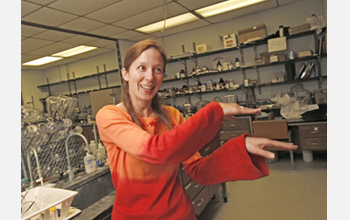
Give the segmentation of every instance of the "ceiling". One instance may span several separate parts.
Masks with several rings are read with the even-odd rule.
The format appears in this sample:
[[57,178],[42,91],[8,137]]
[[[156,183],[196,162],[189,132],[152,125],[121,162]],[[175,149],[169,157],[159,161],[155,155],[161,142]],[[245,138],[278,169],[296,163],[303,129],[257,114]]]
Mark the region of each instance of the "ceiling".
[[89,57],[115,50],[115,40],[120,39],[132,41],[137,41],[149,38],[155,39],[182,32],[191,29],[202,27],[245,15],[276,7],[299,0],[269,0],[259,4],[199,20],[179,26],[167,29],[163,32],[157,32],[150,34],[144,34],[134,30],[145,25],[159,21],[164,18],[164,11],[167,18],[175,16],[220,2],[225,0],[107,0],[21,0],[21,63],[23,63],[59,52],[82,44],[92,46],[98,47],[98,49],[69,58],[67,58],[38,67],[22,66],[21,70],[33,69],[37,69],[41,70],[68,63]]

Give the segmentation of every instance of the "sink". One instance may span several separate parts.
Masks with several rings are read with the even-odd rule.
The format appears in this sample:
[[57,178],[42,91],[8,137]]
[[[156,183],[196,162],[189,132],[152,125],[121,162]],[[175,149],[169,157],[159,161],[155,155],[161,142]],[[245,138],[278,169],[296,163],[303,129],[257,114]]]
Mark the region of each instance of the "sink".
[[101,199],[115,191],[112,181],[110,171],[108,166],[101,169],[99,169],[91,173],[87,174],[83,172],[75,174],[75,179],[71,181],[67,179],[61,180],[56,182],[56,187],[58,188],[70,190],[78,192],[73,201],[71,205],[73,207],[83,210],[87,208]]

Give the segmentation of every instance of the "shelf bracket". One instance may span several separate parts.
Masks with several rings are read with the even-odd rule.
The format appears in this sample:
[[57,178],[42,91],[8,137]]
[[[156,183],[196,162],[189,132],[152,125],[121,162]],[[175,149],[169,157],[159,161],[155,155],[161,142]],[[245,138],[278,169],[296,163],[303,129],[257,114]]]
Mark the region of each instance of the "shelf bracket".
[[244,58],[243,49],[240,47],[238,47],[239,53],[240,51],[241,59],[241,66],[244,66],[245,65]]
[[[260,73],[259,69],[255,64],[254,68],[257,73],[257,81],[259,84],[261,80],[260,79]],[[259,95],[261,95],[262,94],[261,89],[261,87],[258,87]]]
[[323,77],[319,77],[318,82],[318,88],[321,89],[322,89]]

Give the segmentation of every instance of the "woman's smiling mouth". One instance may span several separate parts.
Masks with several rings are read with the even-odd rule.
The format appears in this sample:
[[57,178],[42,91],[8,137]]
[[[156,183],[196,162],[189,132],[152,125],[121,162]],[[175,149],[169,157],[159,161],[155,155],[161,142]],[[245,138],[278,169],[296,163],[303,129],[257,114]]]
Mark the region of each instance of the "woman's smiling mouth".
[[140,85],[141,88],[148,90],[151,90],[155,87],[153,86],[152,86]]

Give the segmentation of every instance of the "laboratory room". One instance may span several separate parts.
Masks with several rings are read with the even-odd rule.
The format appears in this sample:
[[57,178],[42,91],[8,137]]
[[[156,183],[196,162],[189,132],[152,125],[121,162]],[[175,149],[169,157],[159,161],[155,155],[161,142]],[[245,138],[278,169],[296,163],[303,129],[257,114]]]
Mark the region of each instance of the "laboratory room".
[[21,0],[21,39],[21,107],[21,125],[17,128],[20,138],[21,188],[21,195],[16,210],[22,220],[51,219],[91,220],[95,219],[172,220],[262,220],[325,220],[331,211],[327,206],[327,0],[203,0],[199,1],[177,0],[47,0]]

